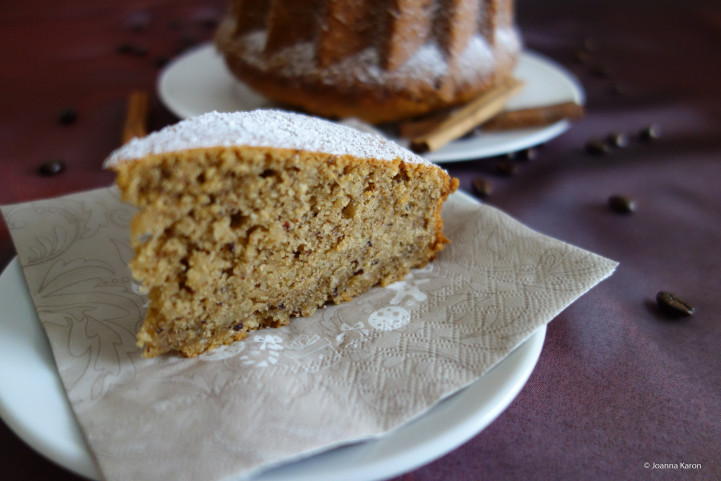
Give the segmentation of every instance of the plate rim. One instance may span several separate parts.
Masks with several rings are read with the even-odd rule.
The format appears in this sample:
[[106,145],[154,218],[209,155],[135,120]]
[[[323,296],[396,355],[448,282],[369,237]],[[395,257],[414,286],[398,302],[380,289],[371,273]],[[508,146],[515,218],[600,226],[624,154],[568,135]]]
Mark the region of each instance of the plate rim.
[[[292,479],[296,481],[330,481],[340,476],[349,481],[366,481],[395,476],[429,463],[445,455],[478,434],[504,412],[526,384],[536,365],[542,351],[547,328],[543,325],[532,333],[506,356],[478,378],[435,404],[414,418],[382,436],[350,443],[342,443],[338,447],[320,450],[316,453],[309,453],[250,474],[252,481],[276,481]],[[7,400],[6,383],[0,383],[0,417],[19,438],[38,453],[61,467],[88,479],[100,479],[100,473],[92,453],[77,422],[58,373],[44,327],[38,317],[30,296],[19,259],[16,255],[0,274],[0,300],[12,295],[6,291],[13,287],[23,295],[10,300],[16,303],[27,303],[21,309],[21,315],[28,316],[22,321],[8,320],[13,314],[4,309],[0,314],[0,330],[6,330],[14,322],[32,321],[31,335],[38,335],[42,340],[26,337],[30,352],[54,380],[55,386],[49,386],[59,397],[54,401],[64,405],[62,409],[72,423],[70,437],[61,437],[63,442],[36,435],[37,427],[32,428],[32,420],[17,417],[16,409]],[[334,456],[342,450],[366,448],[372,450],[385,443],[398,442],[398,438],[421,429],[444,415],[456,421],[451,429],[439,430],[424,438],[412,437],[416,444],[402,449],[399,454],[389,459],[365,459],[362,467],[347,466],[346,471],[335,469],[325,477],[313,471],[313,463],[323,463],[323,456]],[[494,377],[500,377],[500,387],[480,395],[492,397],[491,401],[478,405],[474,388],[478,391]],[[475,409],[460,416],[446,413],[454,404],[473,401]],[[463,191],[452,194],[464,202],[480,203]],[[304,477],[301,463],[309,463],[311,473]],[[288,472],[299,467],[301,472],[289,479]],[[0,362],[7,361],[5,352],[0,349]],[[77,434],[83,446],[73,444],[78,440],[71,438]]]

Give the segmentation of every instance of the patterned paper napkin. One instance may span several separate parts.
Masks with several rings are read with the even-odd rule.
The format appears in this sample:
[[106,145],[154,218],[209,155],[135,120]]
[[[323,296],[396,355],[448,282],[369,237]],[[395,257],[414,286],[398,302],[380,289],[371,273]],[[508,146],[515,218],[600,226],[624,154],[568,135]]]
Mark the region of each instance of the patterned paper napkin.
[[452,195],[444,208],[445,232],[452,242],[434,262],[386,288],[375,288],[351,302],[320,309],[312,317],[294,320],[288,327],[259,331],[247,339],[190,360],[170,355],[146,361],[135,346],[135,333],[143,317],[145,299],[133,291],[127,264],[132,256],[126,228],[135,210],[121,202],[114,187],[3,208],[39,317],[47,333],[66,393],[104,478],[110,481],[177,480],[212,480],[249,476],[271,466],[350,442],[383,434],[424,412],[441,399],[470,384],[582,294],[612,273],[617,263],[534,232],[490,206],[480,205],[461,193]]

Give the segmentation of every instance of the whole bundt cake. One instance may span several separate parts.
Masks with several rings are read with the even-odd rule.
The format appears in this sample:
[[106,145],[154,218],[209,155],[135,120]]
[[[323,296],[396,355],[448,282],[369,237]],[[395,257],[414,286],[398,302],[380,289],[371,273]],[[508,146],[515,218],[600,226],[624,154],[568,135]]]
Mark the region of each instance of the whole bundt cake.
[[232,0],[228,12],[216,33],[216,43],[231,71],[249,86],[269,98],[315,114],[333,118],[355,117],[373,123],[396,121],[466,102],[500,82],[508,80],[517,61],[521,44],[514,22],[514,0]]

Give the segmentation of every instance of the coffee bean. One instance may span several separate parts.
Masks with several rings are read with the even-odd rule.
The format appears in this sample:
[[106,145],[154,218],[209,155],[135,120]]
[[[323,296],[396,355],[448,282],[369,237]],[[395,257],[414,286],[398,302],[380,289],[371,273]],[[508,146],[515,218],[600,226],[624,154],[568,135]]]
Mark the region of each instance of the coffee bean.
[[618,96],[625,97],[631,96],[633,92],[628,86],[618,83],[614,83],[610,89],[613,94]]
[[492,191],[492,185],[485,178],[479,177],[475,177],[472,181],[472,185],[473,191],[476,195],[482,198],[485,198],[491,195]]
[[217,17],[208,15],[208,16],[199,19],[198,21],[201,26],[210,30],[214,30],[218,25],[219,21]]
[[121,54],[132,54],[134,51],[134,46],[129,43],[125,42],[120,44],[116,47],[116,52],[117,52]]
[[608,153],[612,150],[607,143],[600,140],[594,139],[588,141],[585,146],[585,149],[587,153],[595,155],[599,155]]
[[141,45],[135,45],[133,53],[137,56],[142,57],[147,55],[148,51],[148,47]]
[[143,56],[147,55],[148,51],[148,47],[125,42],[127,43],[122,43],[116,47],[116,51],[121,54],[126,55],[130,55]]
[[160,56],[156,57],[155,62],[154,62],[156,67],[161,68],[168,64],[170,60],[168,57],[164,56]]
[[590,37],[588,37],[583,40],[582,44],[582,48],[587,52],[593,52],[598,50],[598,42],[594,39]]
[[197,39],[191,35],[183,35],[178,41],[178,45],[177,50],[179,54],[190,48],[194,46],[198,43]]
[[69,125],[77,121],[77,110],[73,108],[64,108],[60,113],[57,118],[59,123],[65,125]]
[[623,148],[627,147],[629,143],[629,139],[627,134],[619,132],[611,132],[606,138],[606,143],[610,146],[616,148]]
[[648,142],[660,138],[661,133],[658,125],[652,124],[640,130],[638,136],[640,140]]
[[588,66],[591,73],[596,76],[602,78],[608,78],[611,74],[610,69],[606,65],[600,64],[592,64]]
[[584,64],[588,64],[590,60],[590,56],[589,56],[588,52],[584,51],[576,51],[573,56],[574,60],[580,63]]
[[508,157],[511,159],[526,161],[534,160],[537,156],[537,150],[533,148],[528,148],[508,154]]
[[38,173],[42,176],[48,177],[57,175],[65,170],[65,163],[61,160],[50,160],[40,165],[38,169]]
[[687,316],[691,315],[695,312],[695,308],[689,303],[666,291],[659,291],[656,296],[656,300],[658,305],[661,310],[668,314],[676,316]]
[[518,170],[517,164],[511,160],[499,160],[496,164],[496,172],[501,175],[510,177],[516,174]]
[[610,209],[614,212],[621,214],[628,214],[632,213],[636,211],[636,202],[632,199],[624,195],[615,194],[608,197],[608,205]]

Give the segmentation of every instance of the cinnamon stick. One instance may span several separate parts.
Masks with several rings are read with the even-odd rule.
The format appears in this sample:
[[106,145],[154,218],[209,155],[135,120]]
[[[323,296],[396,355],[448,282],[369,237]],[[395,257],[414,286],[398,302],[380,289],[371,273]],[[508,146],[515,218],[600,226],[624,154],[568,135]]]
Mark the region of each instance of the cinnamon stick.
[[408,139],[412,139],[426,134],[430,132],[443,122],[449,115],[449,111],[443,111],[443,112],[427,115],[417,119],[400,122],[397,126],[397,132],[400,137]]
[[[481,124],[483,131],[491,131],[495,132],[515,129],[537,127],[552,124],[560,120],[578,121],[584,116],[584,107],[573,102],[564,102],[531,108],[500,112],[485,122]],[[445,112],[415,120],[404,122],[398,125],[398,134],[404,138],[415,138],[426,134],[439,126],[449,114]]]
[[573,102],[564,102],[556,104],[518,110],[502,112],[497,115],[486,122],[482,126],[483,131],[500,131],[524,128],[529,128],[553,124],[561,120],[578,121],[584,116],[584,107]]
[[480,124],[497,114],[504,106],[508,100],[522,88],[523,83],[514,79],[513,81],[495,87],[459,109],[451,113],[436,127],[429,132],[418,136],[411,139],[411,149],[417,152],[434,151],[451,141],[456,140]]
[[137,137],[144,137],[147,133],[147,127],[149,104],[149,98],[147,93],[143,91],[132,91],[128,99],[127,110],[122,133],[122,142],[126,143]]

